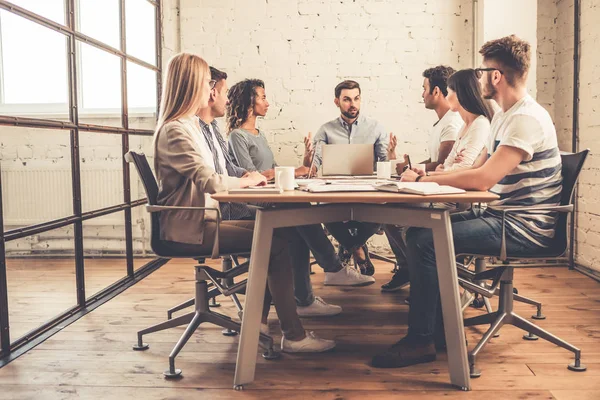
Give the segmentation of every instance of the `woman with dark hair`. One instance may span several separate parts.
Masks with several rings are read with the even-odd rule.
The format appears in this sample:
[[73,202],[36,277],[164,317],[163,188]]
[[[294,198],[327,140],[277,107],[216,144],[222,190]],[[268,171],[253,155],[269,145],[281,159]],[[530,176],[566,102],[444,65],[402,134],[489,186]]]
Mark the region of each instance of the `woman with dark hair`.
[[[256,117],[264,117],[268,111],[269,103],[266,98],[264,81],[257,79],[245,79],[231,87],[228,94],[227,123],[227,130],[229,134],[229,147],[231,155],[241,168],[251,171],[259,171],[269,179],[274,178],[274,169],[277,165],[273,153],[263,132],[256,127]],[[309,137],[305,142],[305,151],[303,165],[295,169],[296,177],[308,175],[309,168],[304,165],[310,165],[312,160],[312,142]]]
[[481,152],[485,149],[490,133],[490,123],[493,116],[493,111],[488,101],[483,99],[477,71],[473,69],[463,69],[451,75],[448,81],[448,94],[447,98],[452,111],[458,112],[463,120],[464,124],[450,153],[443,164],[437,167],[435,171],[442,171],[446,172],[472,168]]

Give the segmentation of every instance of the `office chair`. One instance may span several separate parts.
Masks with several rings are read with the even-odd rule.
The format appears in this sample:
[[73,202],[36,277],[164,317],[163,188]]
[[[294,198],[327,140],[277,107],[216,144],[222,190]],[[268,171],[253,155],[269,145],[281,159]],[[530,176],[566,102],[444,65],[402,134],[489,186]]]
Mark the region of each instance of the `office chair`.
[[[234,278],[248,271],[248,267],[233,268],[224,272],[218,271],[203,264],[206,258],[218,256],[218,236],[219,232],[220,212],[217,208],[197,207],[158,206],[157,202],[158,185],[144,154],[130,151],[125,155],[125,161],[134,163],[146,192],[148,203],[146,210],[151,213],[151,247],[156,255],[166,258],[191,258],[195,260],[195,297],[189,306],[194,305],[194,311],[152,326],[137,332],[138,342],[133,346],[133,350],[147,350],[150,346],[142,341],[144,335],[187,324],[187,328],[169,355],[169,369],[164,372],[165,378],[177,378],[181,376],[182,371],[175,368],[175,358],[199,326],[203,323],[210,323],[235,332],[240,332],[241,324],[234,321],[229,317],[210,310],[209,305],[209,300],[219,295],[230,296],[245,289],[247,280],[230,285],[221,282],[230,282]],[[159,212],[165,210],[179,210],[212,210],[217,212],[217,225],[215,243],[212,254],[197,254],[181,248],[172,243],[160,239]],[[274,359],[279,357],[279,353],[273,351],[273,341],[271,337],[261,333],[259,337],[260,343],[267,351],[262,355],[266,359]],[[239,254],[228,254],[220,256],[236,256]],[[213,285],[209,291],[209,283]]]
[[[458,256],[471,256],[479,258],[494,257],[501,261],[503,265],[477,273],[462,269],[458,270],[460,284],[465,288],[488,298],[499,294],[499,305],[497,311],[466,319],[463,325],[470,326],[486,324],[492,324],[480,341],[469,354],[469,361],[471,377],[479,377],[481,372],[476,365],[477,356],[489,341],[499,330],[503,325],[510,324],[528,332],[523,338],[527,340],[536,340],[540,337],[554,344],[574,353],[575,358],[574,362],[568,365],[568,369],[574,371],[586,371],[586,366],[581,363],[581,350],[567,342],[548,332],[515,313],[513,307],[515,296],[513,289],[513,273],[515,267],[519,267],[519,263],[550,259],[563,256],[568,249],[567,230],[567,215],[573,211],[573,192],[579,175],[590,149],[575,154],[569,153],[561,153],[563,185],[560,205],[554,206],[490,206],[495,210],[502,211],[502,237],[501,246],[498,254],[462,254]],[[550,246],[531,256],[513,256],[507,254],[506,245],[505,217],[508,213],[528,210],[553,211],[558,213],[557,225],[553,242]],[[482,286],[477,282],[491,280],[491,284]],[[527,264],[528,267],[543,266],[548,264]]]

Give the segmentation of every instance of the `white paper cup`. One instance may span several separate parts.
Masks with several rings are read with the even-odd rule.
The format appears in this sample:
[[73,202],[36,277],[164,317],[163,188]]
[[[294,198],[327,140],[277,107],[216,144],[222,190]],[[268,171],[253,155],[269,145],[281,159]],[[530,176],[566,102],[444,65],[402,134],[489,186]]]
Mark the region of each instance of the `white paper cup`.
[[377,178],[380,179],[390,179],[391,175],[391,163],[388,161],[384,161],[380,162],[377,162]]
[[275,167],[275,186],[284,190],[285,191],[291,191],[295,189],[295,171],[294,167]]

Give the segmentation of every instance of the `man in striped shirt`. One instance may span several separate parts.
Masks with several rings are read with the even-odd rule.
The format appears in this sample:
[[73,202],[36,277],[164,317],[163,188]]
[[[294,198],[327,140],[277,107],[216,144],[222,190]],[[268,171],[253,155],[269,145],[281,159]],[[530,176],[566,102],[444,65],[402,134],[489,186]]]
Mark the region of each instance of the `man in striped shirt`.
[[[513,35],[485,43],[479,52],[483,57],[483,66],[478,69],[484,98],[495,100],[501,108],[492,119],[490,142],[488,148],[489,158],[481,167],[464,171],[425,175],[407,170],[402,177],[403,181],[435,182],[470,190],[488,190],[499,195],[501,199],[491,204],[524,206],[559,205],[562,187],[561,164],[555,129],[550,116],[527,92],[526,83],[531,57],[529,44]],[[409,254],[410,288],[411,301],[408,334],[385,352],[374,357],[372,362],[375,367],[401,367],[436,360],[436,348],[444,347],[438,280],[432,234],[430,229],[410,229],[406,236]],[[452,230],[456,253],[500,254],[502,235],[502,215],[489,209],[483,212],[479,210],[452,215]],[[551,244],[555,233],[556,213],[525,211],[507,216],[506,237],[506,252],[513,256],[536,254]]]

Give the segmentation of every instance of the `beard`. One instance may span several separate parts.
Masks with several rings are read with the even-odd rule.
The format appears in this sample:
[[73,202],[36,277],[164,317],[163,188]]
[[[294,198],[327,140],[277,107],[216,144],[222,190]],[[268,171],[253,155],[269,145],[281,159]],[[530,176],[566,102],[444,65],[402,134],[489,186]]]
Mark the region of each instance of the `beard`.
[[356,108],[352,108],[347,111],[342,111],[342,115],[349,119],[353,119],[357,117],[358,117],[360,110]]
[[483,88],[482,98],[487,99],[487,100],[494,99],[497,93],[497,91],[491,82],[491,77],[492,76],[488,75],[488,78]]

